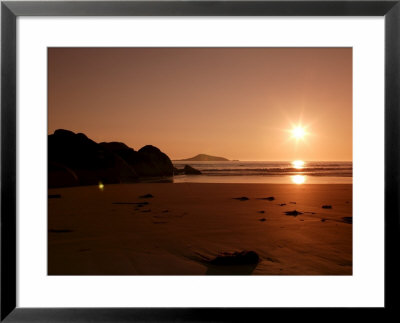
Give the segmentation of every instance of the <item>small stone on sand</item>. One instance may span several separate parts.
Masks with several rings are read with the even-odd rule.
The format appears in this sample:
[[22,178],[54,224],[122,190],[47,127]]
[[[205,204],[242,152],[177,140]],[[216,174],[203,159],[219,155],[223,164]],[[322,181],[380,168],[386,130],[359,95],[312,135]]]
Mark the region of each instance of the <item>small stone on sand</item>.
[[303,213],[296,210],[292,210],[294,211],[290,211],[284,212],[286,215],[295,216],[303,214]]
[[352,224],[352,217],[343,217],[342,219],[344,223]]
[[138,197],[140,198],[151,198],[155,197],[151,194],[146,194],[144,195]]
[[244,196],[242,197],[233,198],[233,199],[242,201],[246,201],[250,199],[249,198]]
[[330,205],[322,205],[322,208],[327,209],[332,209],[332,206]]
[[275,197],[271,196],[270,197],[260,198],[257,199],[262,200],[266,200],[271,201],[275,200]]

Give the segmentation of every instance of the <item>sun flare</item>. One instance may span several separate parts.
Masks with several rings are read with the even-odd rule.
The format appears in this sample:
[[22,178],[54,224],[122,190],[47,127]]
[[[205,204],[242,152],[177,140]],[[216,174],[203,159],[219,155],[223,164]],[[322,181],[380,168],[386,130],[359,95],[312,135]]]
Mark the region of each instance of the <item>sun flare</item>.
[[293,138],[298,139],[303,139],[306,134],[304,127],[300,126],[296,126],[291,130],[292,136]]

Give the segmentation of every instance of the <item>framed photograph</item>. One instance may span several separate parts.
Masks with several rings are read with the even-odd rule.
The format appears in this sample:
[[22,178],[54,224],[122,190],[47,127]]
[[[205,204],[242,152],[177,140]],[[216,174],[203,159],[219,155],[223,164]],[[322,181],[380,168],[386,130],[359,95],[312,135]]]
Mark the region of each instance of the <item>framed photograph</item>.
[[399,27],[400,4],[396,1],[138,1],[44,2],[4,1],[1,6],[1,188],[1,319],[7,322],[32,321],[76,322],[95,321],[248,321],[267,311],[293,314],[321,308],[336,314],[332,309],[368,309],[368,317],[379,317],[395,309],[394,291],[399,287],[395,264],[399,237],[398,175],[399,169]]

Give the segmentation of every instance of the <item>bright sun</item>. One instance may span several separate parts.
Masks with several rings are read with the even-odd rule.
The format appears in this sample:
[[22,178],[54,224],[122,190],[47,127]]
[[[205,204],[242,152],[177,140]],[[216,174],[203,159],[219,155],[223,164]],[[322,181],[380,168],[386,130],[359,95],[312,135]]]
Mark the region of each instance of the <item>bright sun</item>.
[[293,137],[296,139],[303,139],[306,134],[306,132],[304,128],[300,126],[296,126],[291,130],[292,136]]
[[305,162],[301,160],[296,160],[292,162],[293,167],[297,169],[302,169],[305,164]]

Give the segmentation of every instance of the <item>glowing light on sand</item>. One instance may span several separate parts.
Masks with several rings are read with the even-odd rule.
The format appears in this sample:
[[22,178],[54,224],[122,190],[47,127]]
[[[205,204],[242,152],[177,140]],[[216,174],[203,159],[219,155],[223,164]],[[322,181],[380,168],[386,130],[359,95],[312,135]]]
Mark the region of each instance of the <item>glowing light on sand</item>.
[[99,182],[98,186],[100,191],[103,191],[104,189],[104,184],[101,182]]
[[295,176],[291,176],[291,179],[293,183],[298,184],[303,184],[306,180],[306,176],[302,175],[293,175]]
[[299,126],[295,126],[291,131],[293,139],[294,138],[298,140],[301,139],[303,139],[306,134],[306,131],[304,127],[297,125]]
[[301,160],[296,160],[292,162],[293,167],[297,169],[302,169],[304,166],[305,162]]

